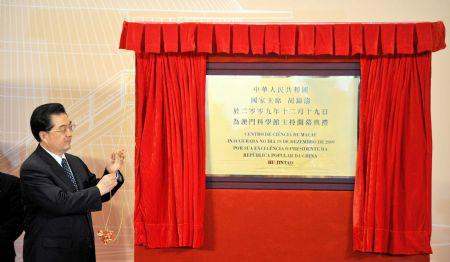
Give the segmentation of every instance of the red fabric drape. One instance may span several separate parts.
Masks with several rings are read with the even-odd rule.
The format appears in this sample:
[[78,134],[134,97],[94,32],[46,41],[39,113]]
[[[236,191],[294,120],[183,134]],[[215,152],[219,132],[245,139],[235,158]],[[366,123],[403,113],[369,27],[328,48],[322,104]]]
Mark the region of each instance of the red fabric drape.
[[431,160],[432,152],[430,107],[431,53],[419,55],[390,57],[361,57],[360,120],[358,154],[354,198],[354,249],[366,252],[377,252],[395,254],[412,254],[431,253],[430,243],[431,229]]
[[205,55],[180,54],[136,54],[136,129],[135,138],[136,142],[135,161],[135,244],[150,247],[174,247],[181,246],[200,247],[203,242],[203,226],[205,187],[205,95],[206,61]]
[[228,24],[153,24],[124,22],[120,43],[120,48],[136,51],[136,173],[135,244],[151,247],[186,246],[198,247],[202,244],[205,183],[204,164],[205,158],[204,100],[207,54],[301,56],[306,55],[361,56],[360,126],[354,204],[354,250],[398,254],[430,253],[431,215],[430,205],[431,151],[430,92],[431,52],[445,48],[445,28],[442,22],[425,23],[383,24],[260,25]]
[[249,55],[281,55],[285,56],[312,55],[333,55],[337,56],[417,54],[439,50],[445,48],[445,28],[443,22],[436,22],[385,24],[365,24],[359,23],[345,24],[293,25],[283,25],[209,24],[198,23],[166,24],[140,23],[124,22],[120,43],[120,48],[136,51],[138,53],[164,53],[168,52]]

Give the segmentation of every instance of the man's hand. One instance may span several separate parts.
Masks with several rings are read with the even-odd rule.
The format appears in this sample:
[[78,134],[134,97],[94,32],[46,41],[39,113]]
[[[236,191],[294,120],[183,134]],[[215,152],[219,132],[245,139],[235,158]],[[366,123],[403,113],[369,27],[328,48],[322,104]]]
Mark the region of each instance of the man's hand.
[[113,174],[108,174],[103,176],[96,186],[97,186],[100,192],[101,196],[102,196],[110,192],[117,184],[116,176],[114,172]]
[[112,152],[112,153],[109,159],[107,160],[106,169],[109,173],[114,174],[120,169],[124,162],[125,158],[125,151],[126,150],[122,149],[117,152]]

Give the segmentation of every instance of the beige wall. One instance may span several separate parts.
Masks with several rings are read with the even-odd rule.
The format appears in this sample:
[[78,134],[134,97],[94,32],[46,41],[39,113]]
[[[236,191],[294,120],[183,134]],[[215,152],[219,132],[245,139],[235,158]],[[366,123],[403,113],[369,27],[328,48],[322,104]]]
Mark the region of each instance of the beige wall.
[[[100,173],[104,165],[104,159],[112,149],[123,147],[127,149],[127,160],[125,170],[127,182],[113,203],[111,227],[116,230],[122,222],[122,230],[117,241],[106,248],[97,241],[97,255],[100,261],[133,261],[133,235],[132,228],[134,197],[133,151],[134,147],[134,58],[133,53],[117,49],[123,20],[136,21],[199,21],[288,23],[351,22],[409,22],[442,20],[449,28],[450,24],[450,1],[385,0],[367,1],[279,0],[275,1],[263,0],[151,0],[127,0],[121,1],[101,0],[69,1],[43,0],[15,1],[1,0],[0,8],[0,170],[17,175],[20,164],[35,147],[28,125],[29,117],[33,108],[40,104],[52,101],[62,102],[79,127],[74,136],[72,153],[82,155],[91,170]],[[450,261],[450,179],[448,175],[450,168],[449,102],[450,90],[447,85],[450,81],[450,53],[448,49],[433,54],[432,101],[432,113],[434,146],[433,169],[433,230],[432,245],[434,252],[431,261]],[[104,224],[109,209],[108,205],[94,215],[95,230]]]

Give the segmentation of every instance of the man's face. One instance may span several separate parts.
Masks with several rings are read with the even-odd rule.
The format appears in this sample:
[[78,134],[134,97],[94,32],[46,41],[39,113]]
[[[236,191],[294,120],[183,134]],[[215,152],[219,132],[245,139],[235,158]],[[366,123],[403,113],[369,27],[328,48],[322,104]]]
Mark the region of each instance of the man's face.
[[41,132],[41,138],[44,145],[47,149],[56,154],[61,155],[68,151],[71,146],[72,132],[70,127],[72,123],[67,114],[62,113],[60,114],[51,115],[50,119],[54,127],[49,131],[45,132]]

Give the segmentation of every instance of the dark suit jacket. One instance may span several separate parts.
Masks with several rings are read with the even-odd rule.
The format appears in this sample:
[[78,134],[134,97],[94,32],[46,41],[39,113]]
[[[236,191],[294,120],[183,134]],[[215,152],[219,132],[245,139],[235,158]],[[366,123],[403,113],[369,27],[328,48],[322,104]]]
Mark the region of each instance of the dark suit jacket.
[[[24,226],[25,232],[23,257],[25,262],[30,261],[43,261],[47,262],[56,261],[95,261],[94,235],[91,216],[90,212],[102,210],[102,202],[109,200],[109,193],[101,197],[99,189],[95,186],[98,181],[95,175],[90,172],[85,164],[79,157],[65,153],[66,158],[75,177],[80,191],[77,191],[57,161],[39,145],[35,151],[22,164],[20,172],[23,198],[25,209],[25,221]],[[123,183],[123,178],[120,173],[121,182],[112,190],[113,195]]]
[[1,208],[0,217],[0,261],[14,261],[15,257],[14,242],[21,234],[23,230],[23,218],[24,214],[21,196],[19,178],[9,175],[0,172],[0,204]]

